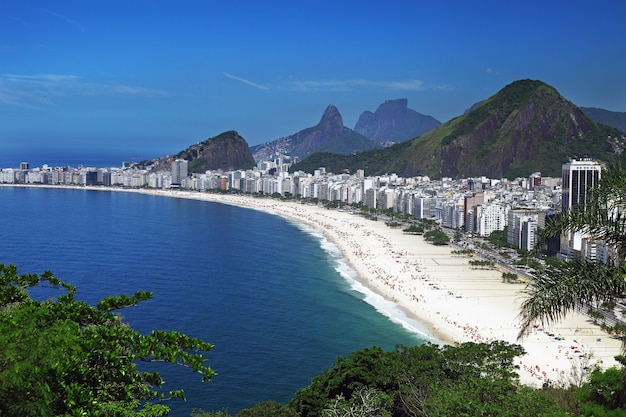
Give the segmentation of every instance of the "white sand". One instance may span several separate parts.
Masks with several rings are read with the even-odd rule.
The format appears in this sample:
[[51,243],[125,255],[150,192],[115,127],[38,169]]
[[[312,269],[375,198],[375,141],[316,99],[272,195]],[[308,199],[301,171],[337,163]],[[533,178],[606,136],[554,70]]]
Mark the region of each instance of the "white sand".
[[[518,341],[520,293],[524,284],[502,283],[501,271],[473,269],[469,268],[469,258],[452,254],[453,247],[430,245],[420,236],[406,235],[399,229],[391,229],[382,222],[369,220],[357,215],[337,210],[328,210],[317,206],[260,198],[195,192],[151,190],[130,190],[136,192],[225,203],[260,210],[286,218],[297,224],[305,224],[323,232],[326,238],[337,246],[357,274],[361,283],[376,293],[395,303],[411,316],[425,325],[434,337],[433,341],[442,343],[504,341],[521,344],[527,353],[516,360],[520,368],[520,380],[525,384],[538,387],[548,380],[556,384],[578,384],[585,366],[598,363],[603,367],[616,366],[615,356],[620,354],[621,342],[611,337],[580,314],[571,313],[565,320],[546,329],[538,327],[525,339]],[[556,340],[557,335],[565,340]]]

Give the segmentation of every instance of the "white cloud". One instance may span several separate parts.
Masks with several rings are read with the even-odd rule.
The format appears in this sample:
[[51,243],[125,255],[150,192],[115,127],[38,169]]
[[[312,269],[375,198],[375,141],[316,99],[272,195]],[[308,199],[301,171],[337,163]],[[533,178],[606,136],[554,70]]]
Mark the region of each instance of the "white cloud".
[[79,22],[47,9],[40,9],[44,12],[71,25],[76,27],[77,28],[82,32],[86,31],[85,30],[85,29]]
[[269,88],[263,85],[258,84],[249,80],[239,77],[227,72],[223,72],[223,75],[228,78],[238,81],[261,90],[269,90]]
[[78,96],[110,96],[121,95],[144,96],[168,96],[167,92],[160,90],[124,84],[115,84],[101,83],[85,80],[78,76],[61,74],[40,74],[36,75],[0,74],[0,103],[28,106],[34,103],[51,103],[55,97]]
[[397,91],[419,91],[427,89],[422,81],[414,79],[399,80],[391,81],[381,81],[361,79],[351,79],[349,80],[338,80],[334,81],[320,80],[316,80],[292,81],[285,84],[284,88],[295,91],[351,91],[364,88],[378,88]]

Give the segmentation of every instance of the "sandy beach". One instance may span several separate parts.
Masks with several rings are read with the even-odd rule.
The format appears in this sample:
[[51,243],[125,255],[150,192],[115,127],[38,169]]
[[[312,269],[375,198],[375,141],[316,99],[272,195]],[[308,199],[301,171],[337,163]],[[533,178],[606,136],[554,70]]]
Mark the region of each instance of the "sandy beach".
[[621,342],[607,334],[583,315],[572,313],[564,321],[544,329],[538,326],[524,340],[518,340],[520,293],[524,284],[502,283],[501,272],[491,269],[472,269],[468,264],[469,258],[453,254],[454,247],[430,245],[420,236],[404,234],[401,229],[388,228],[382,221],[375,221],[344,211],[327,209],[313,205],[251,197],[179,191],[141,190],[146,193],[204,200],[261,210],[322,231],[325,237],[336,245],[350,265],[357,273],[359,281],[374,292],[395,303],[411,317],[422,323],[428,329],[427,336],[435,343],[487,342],[498,340],[521,344],[528,353],[518,359],[520,382],[540,388],[547,381],[561,385],[580,383],[585,368],[596,363],[607,368],[616,364],[614,357],[620,353]]
[[[527,353],[516,359],[521,383],[539,388],[546,382],[563,385],[580,383],[585,368],[596,363],[607,368],[616,364],[614,357],[620,353],[622,343],[604,332],[583,315],[573,313],[561,322],[544,329],[538,325],[525,339],[518,341],[520,293],[524,284],[503,283],[501,272],[491,269],[472,269],[468,262],[470,258],[453,254],[454,247],[430,245],[420,236],[404,234],[401,229],[388,228],[382,221],[374,221],[342,210],[329,210],[318,206],[263,198],[195,192],[146,189],[132,189],[127,191],[172,197],[211,201],[259,210],[286,218],[297,225],[306,225],[322,232],[327,240],[335,244],[349,264],[356,271],[359,282],[374,292],[395,303],[410,317],[422,323],[428,338],[435,343],[489,342],[499,340],[522,345]],[[114,189],[94,187],[102,191]]]

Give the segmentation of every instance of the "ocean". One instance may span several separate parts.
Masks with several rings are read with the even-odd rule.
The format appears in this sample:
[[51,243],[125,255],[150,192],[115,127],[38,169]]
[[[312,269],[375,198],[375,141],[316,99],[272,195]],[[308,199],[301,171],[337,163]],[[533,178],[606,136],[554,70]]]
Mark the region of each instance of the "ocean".
[[93,304],[107,295],[130,294],[138,290],[155,292],[152,299],[120,312],[135,329],[146,333],[153,329],[178,330],[216,345],[207,355],[208,363],[219,374],[210,382],[202,383],[197,375],[187,369],[165,365],[157,367],[166,381],[165,390],[185,388],[187,401],[169,400],[173,416],[189,416],[193,408],[208,411],[228,410],[233,413],[262,401],[273,400],[286,404],[298,389],[307,386],[314,376],[331,367],[337,358],[369,346],[391,349],[398,344],[413,345],[425,342],[411,322],[392,304],[361,287],[335,247],[314,230],[303,229],[282,218],[254,210],[207,202],[121,192],[42,188],[0,187],[0,263],[17,265],[19,273],[40,273],[49,269],[58,277],[79,287],[77,296]]

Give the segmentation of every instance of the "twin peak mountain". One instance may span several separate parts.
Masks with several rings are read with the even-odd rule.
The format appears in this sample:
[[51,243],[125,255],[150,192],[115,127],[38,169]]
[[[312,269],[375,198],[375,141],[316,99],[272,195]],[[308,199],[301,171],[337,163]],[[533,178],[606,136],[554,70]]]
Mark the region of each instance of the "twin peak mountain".
[[278,153],[288,155],[298,159],[303,159],[316,152],[324,152],[345,155],[381,148],[416,137],[442,124],[432,117],[424,115],[408,108],[408,99],[398,99],[387,101],[379,106],[375,113],[367,111],[362,113],[353,130],[345,127],[339,110],[332,104],[327,107],[317,125],[277,140],[252,147],[251,150],[256,160],[270,159]]
[[201,172],[220,169],[224,170],[247,169],[253,167],[256,161],[273,159],[277,154],[290,156],[295,160],[301,160],[312,154],[319,152],[344,155],[348,155],[375,149],[380,149],[393,144],[414,138],[442,124],[431,116],[424,115],[408,108],[408,99],[386,100],[374,113],[367,111],[363,112],[353,130],[344,126],[343,119],[338,109],[333,104],[327,107],[317,125],[302,130],[296,133],[276,140],[251,147],[236,131],[229,131],[195,144],[176,154],[149,161],[159,169],[168,169],[173,159],[183,158],[189,161],[189,172]]
[[[427,175],[433,178],[450,177],[459,178],[481,176],[496,178],[526,176],[537,170],[546,176],[560,176],[561,165],[571,158],[589,157],[605,162],[626,157],[623,151],[626,141],[624,132],[592,119],[582,110],[561,96],[555,89],[540,81],[522,80],[508,85],[492,96],[471,107],[466,113],[442,124],[431,116],[426,116],[408,108],[407,99],[389,100],[379,106],[375,113],[367,111],[361,114],[353,130],[345,127],[339,110],[333,104],[327,107],[317,125],[267,143],[250,147],[236,131],[230,131],[194,145],[176,155],[152,161],[164,168],[172,157],[188,159],[190,173],[216,169],[229,170],[252,168],[258,160],[272,159],[276,154],[289,155],[299,161],[292,169],[308,172],[323,166],[330,172],[365,170],[365,175],[378,175],[392,172],[408,177]],[[614,113],[612,116],[626,117],[626,113]]]

